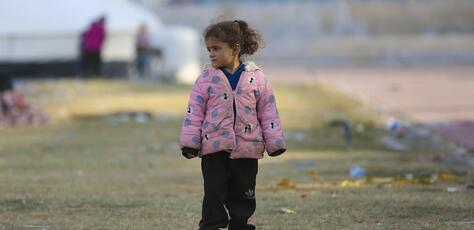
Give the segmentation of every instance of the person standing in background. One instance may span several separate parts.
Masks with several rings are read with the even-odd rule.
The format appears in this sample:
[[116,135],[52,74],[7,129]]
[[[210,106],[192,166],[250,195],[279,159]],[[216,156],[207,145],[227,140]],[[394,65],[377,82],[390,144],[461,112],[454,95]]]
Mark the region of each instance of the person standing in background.
[[142,24],[139,28],[137,33],[135,46],[136,48],[136,54],[135,65],[137,70],[140,77],[144,77],[148,75],[148,71],[150,62],[150,37],[147,28],[146,24]]
[[105,16],[102,16],[91,24],[85,33],[84,38],[84,43],[83,41],[84,48],[85,72],[86,76],[100,76],[102,73],[102,51],[104,42],[106,38]]

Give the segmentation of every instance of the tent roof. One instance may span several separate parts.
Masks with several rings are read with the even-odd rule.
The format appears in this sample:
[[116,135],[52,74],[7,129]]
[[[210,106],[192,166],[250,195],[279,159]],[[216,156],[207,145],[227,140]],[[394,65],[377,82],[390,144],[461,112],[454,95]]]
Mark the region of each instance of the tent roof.
[[150,31],[155,31],[160,29],[162,25],[161,21],[157,17],[134,3],[127,0],[13,0],[0,0],[0,35],[27,34],[38,34],[77,32],[84,30],[91,21],[103,15],[107,16],[106,17],[107,30],[135,30],[137,26],[143,23],[147,24]]

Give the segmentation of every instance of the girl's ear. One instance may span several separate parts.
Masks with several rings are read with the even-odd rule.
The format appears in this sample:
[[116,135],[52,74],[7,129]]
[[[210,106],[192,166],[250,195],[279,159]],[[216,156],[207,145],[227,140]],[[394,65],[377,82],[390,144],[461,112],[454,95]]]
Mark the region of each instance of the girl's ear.
[[237,43],[233,46],[233,50],[232,48],[234,54],[238,56],[240,52],[240,50],[241,48],[239,43]]

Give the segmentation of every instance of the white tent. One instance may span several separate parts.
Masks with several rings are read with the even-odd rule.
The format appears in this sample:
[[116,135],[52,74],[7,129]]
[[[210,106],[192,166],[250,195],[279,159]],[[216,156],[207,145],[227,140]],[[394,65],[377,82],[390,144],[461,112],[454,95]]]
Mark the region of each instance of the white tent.
[[161,21],[150,13],[131,2],[123,0],[0,0],[0,61],[28,61],[69,59],[78,57],[79,35],[86,28],[91,21],[102,15],[106,15],[107,41],[105,45],[104,60],[130,60],[134,54],[134,36],[140,24],[145,23],[152,33],[160,31],[162,27]]
[[105,62],[130,63],[135,59],[135,37],[140,25],[146,24],[151,36],[152,46],[156,49],[160,49],[164,55],[157,65],[151,66],[150,77],[161,77],[175,80],[186,83],[193,83],[199,71],[199,37],[197,31],[186,27],[164,26],[156,16],[132,2],[127,0],[0,0],[0,64],[5,63],[15,64],[26,63],[51,63],[77,60],[80,54],[79,49],[80,35],[93,20],[101,16],[106,16],[106,27],[107,35],[102,56]]

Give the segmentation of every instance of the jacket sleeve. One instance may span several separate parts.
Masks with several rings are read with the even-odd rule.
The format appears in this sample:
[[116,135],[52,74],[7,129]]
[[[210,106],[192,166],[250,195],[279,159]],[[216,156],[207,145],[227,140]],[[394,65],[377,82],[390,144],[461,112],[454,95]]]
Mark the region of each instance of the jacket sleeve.
[[182,126],[180,138],[180,149],[187,148],[201,150],[201,140],[202,124],[205,116],[206,106],[207,108],[208,95],[203,93],[200,87],[200,79],[199,77],[192,89],[189,99]]
[[262,129],[263,138],[266,146],[267,153],[271,156],[278,155],[286,151],[287,147],[285,142],[278,111],[274,94],[273,93],[272,88],[267,78],[264,76],[262,81],[256,93],[257,99],[257,114],[260,125]]

